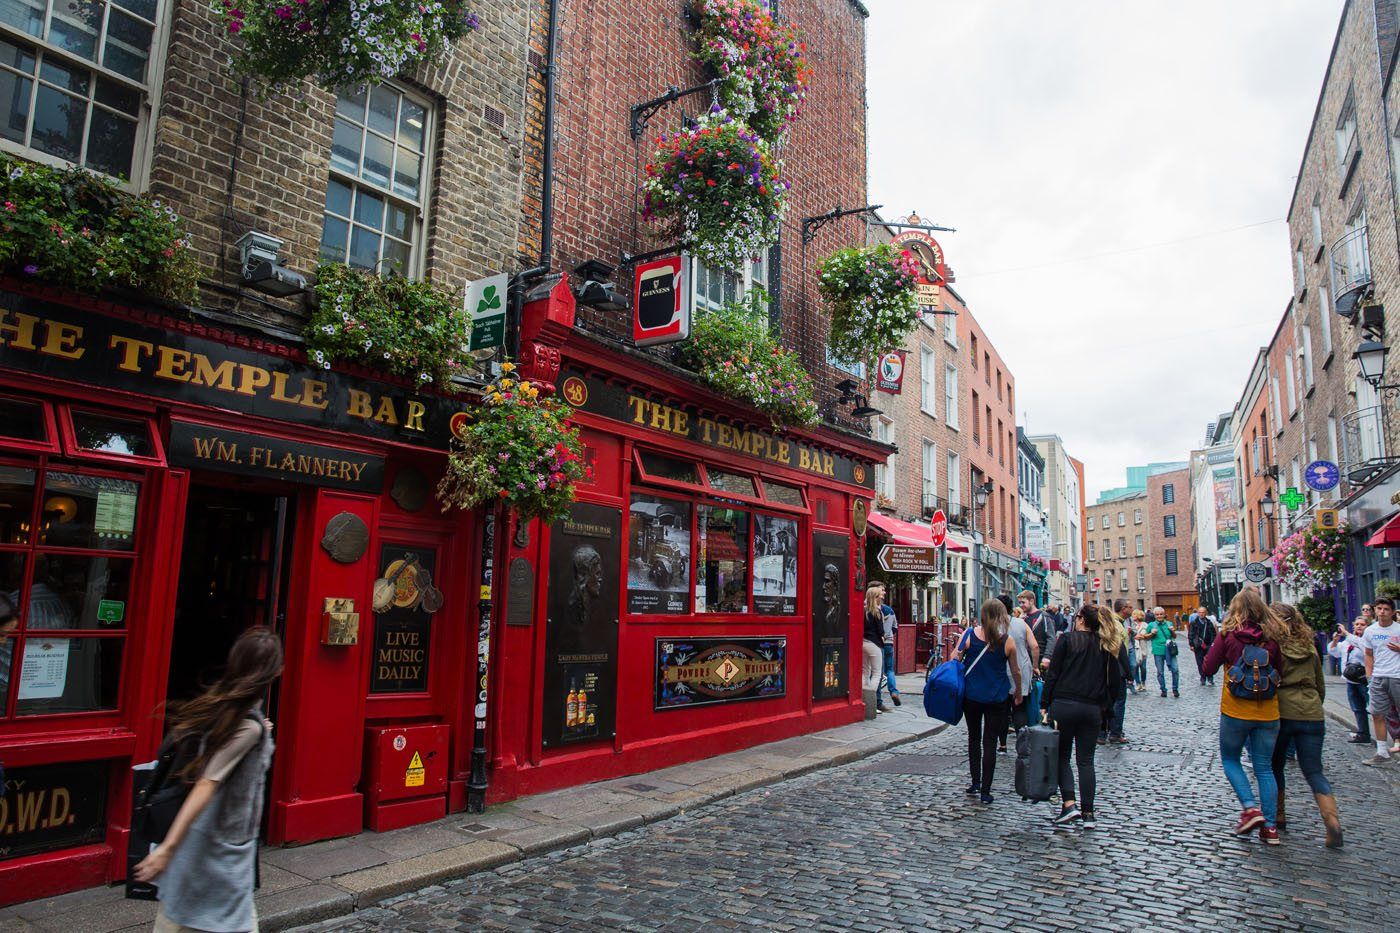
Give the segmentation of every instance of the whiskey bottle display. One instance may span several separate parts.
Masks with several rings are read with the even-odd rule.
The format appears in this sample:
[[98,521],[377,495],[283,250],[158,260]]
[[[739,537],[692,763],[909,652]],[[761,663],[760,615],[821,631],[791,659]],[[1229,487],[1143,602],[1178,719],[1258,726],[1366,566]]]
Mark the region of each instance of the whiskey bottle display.
[[588,694],[584,688],[580,687],[577,692],[577,698],[575,724],[580,726],[584,724],[587,714],[588,708],[587,704],[588,700]]
[[566,720],[565,724],[566,728],[573,728],[578,724],[579,718],[578,714],[579,710],[578,698],[578,694],[571,681],[570,689],[566,701]]

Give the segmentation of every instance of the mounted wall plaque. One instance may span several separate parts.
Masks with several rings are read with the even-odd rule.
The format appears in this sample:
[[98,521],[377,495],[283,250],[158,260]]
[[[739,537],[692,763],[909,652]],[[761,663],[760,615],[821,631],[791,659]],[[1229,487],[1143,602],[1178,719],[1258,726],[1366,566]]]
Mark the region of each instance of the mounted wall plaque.
[[428,495],[428,482],[426,476],[415,467],[406,466],[398,471],[390,491],[391,498],[403,511],[414,512],[421,510],[426,503]]
[[347,511],[339,513],[328,521],[320,544],[332,559],[341,564],[351,564],[359,560],[366,552],[369,539],[367,526],[359,516]]
[[508,575],[508,588],[506,622],[510,626],[528,626],[532,624],[534,606],[535,580],[534,569],[525,557],[515,557],[510,563]]

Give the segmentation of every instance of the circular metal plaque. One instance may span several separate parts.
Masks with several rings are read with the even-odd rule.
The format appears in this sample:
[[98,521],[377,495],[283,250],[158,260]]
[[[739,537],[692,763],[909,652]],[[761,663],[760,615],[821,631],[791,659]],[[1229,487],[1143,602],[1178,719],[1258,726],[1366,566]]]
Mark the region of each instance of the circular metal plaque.
[[427,478],[420,470],[410,465],[399,470],[390,491],[391,498],[403,510],[409,512],[419,511],[426,503],[429,490]]
[[321,544],[324,550],[338,563],[349,564],[356,562],[365,554],[369,541],[368,527],[360,517],[350,512],[341,512],[328,520]]

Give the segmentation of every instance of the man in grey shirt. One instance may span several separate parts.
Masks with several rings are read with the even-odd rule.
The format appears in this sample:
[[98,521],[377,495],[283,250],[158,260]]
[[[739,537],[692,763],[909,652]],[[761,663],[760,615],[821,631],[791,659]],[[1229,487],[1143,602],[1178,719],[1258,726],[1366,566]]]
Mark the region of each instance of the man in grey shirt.
[[[1020,671],[1021,697],[1026,697],[1031,693],[1033,679],[1032,672],[1039,669],[1039,648],[1030,628],[1023,619],[1012,615],[1009,620],[1008,636],[1015,640],[1017,661]],[[1013,703],[1012,698],[1008,697],[1009,720],[1013,732],[1028,725],[1029,712],[1026,702]],[[1000,737],[999,751],[1005,753],[1007,749],[1005,735]]]

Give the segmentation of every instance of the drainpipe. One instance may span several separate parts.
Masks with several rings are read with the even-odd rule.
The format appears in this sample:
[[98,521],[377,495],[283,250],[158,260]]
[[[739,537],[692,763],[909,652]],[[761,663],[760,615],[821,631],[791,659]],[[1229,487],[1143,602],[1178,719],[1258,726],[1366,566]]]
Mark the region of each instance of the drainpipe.
[[542,182],[541,253],[539,265],[544,266],[547,272],[552,262],[553,230],[554,148],[554,133],[559,20],[559,0],[550,0],[548,20],[547,58],[545,68],[545,102],[543,120],[544,147],[543,152]]

